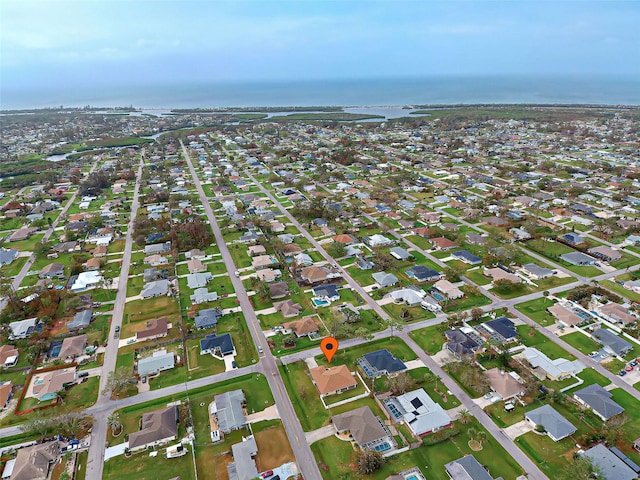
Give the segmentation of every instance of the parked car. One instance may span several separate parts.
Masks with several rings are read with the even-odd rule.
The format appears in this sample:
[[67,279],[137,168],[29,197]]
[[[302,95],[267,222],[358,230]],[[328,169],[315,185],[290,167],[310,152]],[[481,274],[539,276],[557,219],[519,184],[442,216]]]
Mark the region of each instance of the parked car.
[[588,354],[590,357],[594,357],[598,355],[599,352],[595,351],[593,351]]
[[232,368],[235,369],[237,368],[237,365],[235,361],[232,361]]
[[264,472],[261,474],[261,478],[267,478],[272,476],[273,474],[273,470],[269,470],[269,471]]
[[143,375],[141,379],[141,381],[143,384],[147,382],[147,376],[145,375]]
[[633,370],[633,366],[629,365],[625,367],[625,371],[628,372],[634,371]]
[[259,345],[257,348],[259,354],[262,354],[263,353],[263,349],[262,346]]
[[115,328],[115,332],[117,333],[120,332],[120,326],[116,326]]
[[622,377],[626,375],[628,373],[624,370],[620,370],[618,373],[620,377],[621,376]]
[[88,372],[84,371],[86,372],[81,372],[78,374],[78,378],[84,378],[89,376],[89,372]]
[[628,364],[633,367],[636,367],[638,364],[639,363],[635,360],[632,361]]

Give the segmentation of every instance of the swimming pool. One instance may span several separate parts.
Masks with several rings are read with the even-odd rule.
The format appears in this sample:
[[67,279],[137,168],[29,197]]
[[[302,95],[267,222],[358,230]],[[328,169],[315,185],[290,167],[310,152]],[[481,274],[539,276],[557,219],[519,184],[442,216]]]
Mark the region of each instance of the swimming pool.
[[416,475],[412,475],[408,477],[405,477],[405,480],[420,480]]
[[317,306],[326,306],[330,305],[330,302],[325,300],[322,300],[314,298],[312,299],[313,303]]
[[374,447],[375,451],[380,452],[382,452],[387,451],[391,449],[391,445],[387,442],[385,442],[381,444]]
[[445,297],[440,293],[436,291],[431,291],[430,294],[432,297],[439,301],[444,301],[445,299]]

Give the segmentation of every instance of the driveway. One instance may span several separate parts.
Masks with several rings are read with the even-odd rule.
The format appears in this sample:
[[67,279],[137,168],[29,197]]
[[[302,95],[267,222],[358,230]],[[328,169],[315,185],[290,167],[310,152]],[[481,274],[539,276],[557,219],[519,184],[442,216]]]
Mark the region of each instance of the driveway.
[[105,451],[104,460],[105,462],[111,458],[124,454],[124,450],[128,447],[128,442],[126,442],[110,447],[106,448]]
[[276,405],[271,405],[273,406],[268,407],[262,411],[252,414],[246,416],[247,423],[253,423],[266,420],[270,420],[279,419],[280,417],[278,410]]
[[328,425],[315,430],[310,432],[306,432],[305,434],[308,444],[311,444],[322,439],[329,437],[335,434],[336,431],[334,425]]
[[531,424],[525,420],[519,422],[504,429],[503,430],[506,435],[513,440],[520,436],[533,430]]
[[235,355],[224,356],[225,370],[227,372],[235,369],[233,365],[233,363],[235,359]]

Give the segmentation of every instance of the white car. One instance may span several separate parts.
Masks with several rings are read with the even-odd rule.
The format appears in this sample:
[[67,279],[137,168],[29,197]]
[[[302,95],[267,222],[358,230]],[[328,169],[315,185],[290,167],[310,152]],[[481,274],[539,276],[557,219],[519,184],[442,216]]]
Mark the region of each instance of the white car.
[[588,354],[590,357],[594,357],[598,355],[600,353],[596,351],[593,351]]

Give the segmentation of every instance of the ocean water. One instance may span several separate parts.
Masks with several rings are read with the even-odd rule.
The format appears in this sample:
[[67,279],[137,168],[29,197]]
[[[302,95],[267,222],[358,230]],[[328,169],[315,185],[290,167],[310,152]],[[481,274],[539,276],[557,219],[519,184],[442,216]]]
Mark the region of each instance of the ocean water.
[[62,105],[66,107],[81,107],[87,105],[98,107],[129,106],[144,108],[270,107],[279,106],[397,106],[421,104],[473,104],[484,103],[499,104],[522,103],[549,104],[587,104],[640,105],[640,78],[597,76],[541,76],[441,77],[415,78],[247,82],[249,81],[142,85],[132,86],[110,86],[52,87],[37,91],[0,89],[0,109],[13,109],[55,107]]

